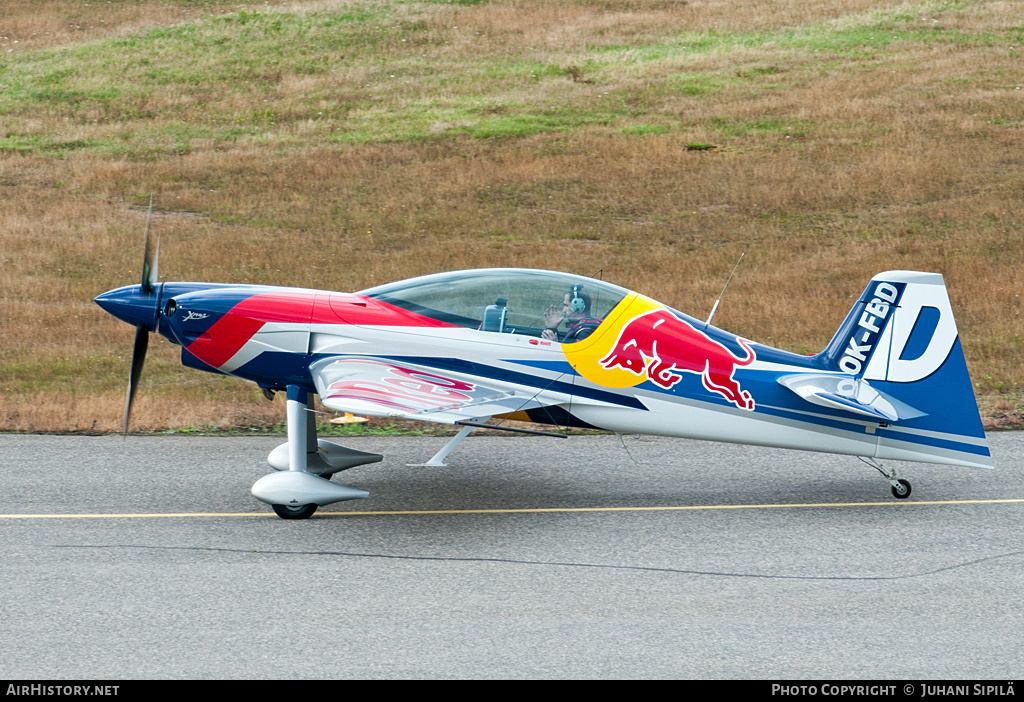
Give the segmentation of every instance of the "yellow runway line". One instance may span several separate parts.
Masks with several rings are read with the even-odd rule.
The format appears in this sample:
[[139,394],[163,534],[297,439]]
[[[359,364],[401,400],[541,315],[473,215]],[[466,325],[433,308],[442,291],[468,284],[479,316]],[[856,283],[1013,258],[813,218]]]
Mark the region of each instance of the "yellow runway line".
[[[956,505],[979,505],[1024,503],[1024,498],[1008,498],[1004,499],[973,500],[860,502],[852,503],[807,503],[674,506],[632,507],[531,508],[438,510],[358,511],[340,512],[319,512],[312,518],[325,517],[395,516],[442,515],[573,513],[687,511],[762,509],[885,507]],[[268,517],[277,516],[272,512],[257,512],[253,513],[142,513],[94,514],[0,514],[0,519],[129,519],[237,517]]]

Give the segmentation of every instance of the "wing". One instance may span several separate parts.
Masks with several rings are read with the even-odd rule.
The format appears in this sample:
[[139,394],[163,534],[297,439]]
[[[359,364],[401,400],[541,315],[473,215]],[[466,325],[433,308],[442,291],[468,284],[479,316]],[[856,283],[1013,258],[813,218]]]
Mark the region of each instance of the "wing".
[[363,356],[338,356],[321,360],[311,366],[310,370],[322,403],[332,410],[372,416],[401,418],[450,424],[466,420],[485,420],[489,417],[554,405],[498,386],[493,380],[490,385],[479,383],[475,377],[440,373],[426,367]]

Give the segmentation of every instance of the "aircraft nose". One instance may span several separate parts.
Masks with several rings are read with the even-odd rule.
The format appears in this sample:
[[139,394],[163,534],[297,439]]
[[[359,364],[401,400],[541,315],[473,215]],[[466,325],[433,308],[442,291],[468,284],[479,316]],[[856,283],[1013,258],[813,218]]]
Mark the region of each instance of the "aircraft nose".
[[109,291],[97,296],[94,300],[99,306],[112,315],[125,322],[134,326],[141,326],[150,331],[155,330],[159,307],[159,300],[158,289],[148,293],[141,292],[141,285],[132,285]]

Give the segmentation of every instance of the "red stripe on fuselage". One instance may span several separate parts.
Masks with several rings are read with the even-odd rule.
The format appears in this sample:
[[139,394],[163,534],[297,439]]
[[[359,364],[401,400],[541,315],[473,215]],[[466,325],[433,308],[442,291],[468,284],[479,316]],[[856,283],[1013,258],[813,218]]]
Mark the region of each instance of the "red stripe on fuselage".
[[189,346],[188,351],[212,367],[219,368],[229,360],[268,322],[309,324],[316,295],[315,291],[276,291],[255,294],[238,303]]
[[189,346],[187,350],[205,363],[218,369],[232,358],[266,323],[321,324],[342,324],[409,327],[455,327],[453,325],[426,317],[375,299],[352,294],[319,292],[312,290],[282,290],[255,294],[238,303]]
[[340,323],[358,325],[420,327],[440,328],[457,326],[400,308],[380,300],[356,294],[340,293],[322,293],[317,297],[313,312],[313,323]]

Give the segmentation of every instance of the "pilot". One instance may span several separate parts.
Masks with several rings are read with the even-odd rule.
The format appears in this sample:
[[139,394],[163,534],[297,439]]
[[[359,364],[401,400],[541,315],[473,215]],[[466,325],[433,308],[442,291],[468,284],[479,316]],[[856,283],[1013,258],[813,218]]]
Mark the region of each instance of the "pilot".
[[[570,343],[584,339],[591,334],[602,321],[591,316],[591,295],[582,285],[573,285],[565,295],[561,315],[557,310],[555,305],[551,305],[544,314],[544,320],[545,328],[541,335],[542,339]],[[566,330],[560,340],[558,328],[564,320],[566,324]]]

